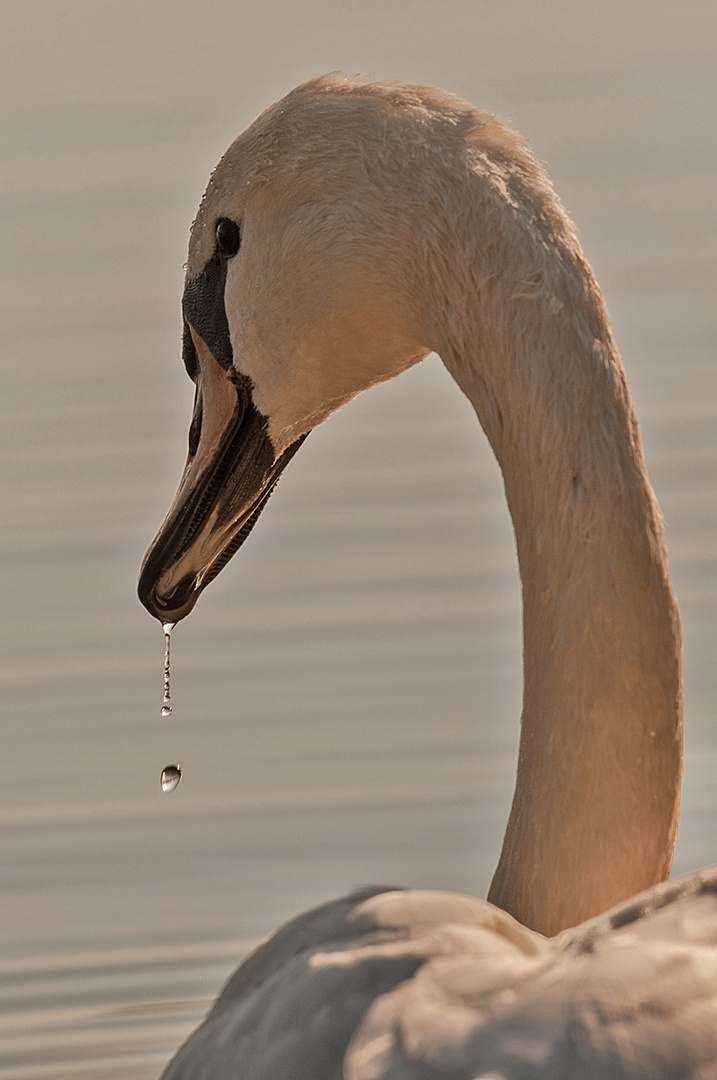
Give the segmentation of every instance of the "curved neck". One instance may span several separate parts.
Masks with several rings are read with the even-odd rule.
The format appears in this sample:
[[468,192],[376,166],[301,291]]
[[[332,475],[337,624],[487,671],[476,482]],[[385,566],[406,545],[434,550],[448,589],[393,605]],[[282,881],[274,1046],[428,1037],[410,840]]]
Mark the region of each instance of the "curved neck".
[[550,935],[596,914],[668,876],[677,827],[681,765],[681,645],[678,613],[669,578],[658,510],[647,479],[634,410],[599,290],[575,242],[570,253],[555,251],[552,264],[516,287],[515,276],[485,273],[481,285],[447,298],[449,317],[435,327],[436,347],[447,367],[472,402],[501,467],[516,538],[523,595],[524,702],[516,789],[504,844],[488,898],[531,928]]

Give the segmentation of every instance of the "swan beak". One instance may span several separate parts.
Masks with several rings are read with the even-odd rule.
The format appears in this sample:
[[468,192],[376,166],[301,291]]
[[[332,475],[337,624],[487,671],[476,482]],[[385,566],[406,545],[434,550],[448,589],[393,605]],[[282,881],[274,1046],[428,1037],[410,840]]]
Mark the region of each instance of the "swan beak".
[[177,622],[191,612],[202,590],[213,580],[248,536],[284,468],[305,437],[301,437],[277,458],[267,431],[267,420],[253,405],[250,381],[232,369],[228,372],[216,360],[205,343],[192,328],[191,333],[199,359],[194,414],[190,431],[190,451],[178,490],[165,520],[144,558],[138,585],[138,597],[150,613],[162,622]]

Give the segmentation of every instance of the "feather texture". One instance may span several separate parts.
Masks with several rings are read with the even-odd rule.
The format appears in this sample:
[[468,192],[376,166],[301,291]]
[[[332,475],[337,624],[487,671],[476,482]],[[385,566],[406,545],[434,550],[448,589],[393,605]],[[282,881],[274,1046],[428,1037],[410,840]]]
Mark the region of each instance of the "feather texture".
[[162,1080],[371,1080],[713,1080],[717,1075],[717,868],[660,885],[581,926],[550,939],[527,929],[486,901],[455,894],[427,891],[363,890],[299,916],[266,941],[236,970],[204,1023],[169,1066]]

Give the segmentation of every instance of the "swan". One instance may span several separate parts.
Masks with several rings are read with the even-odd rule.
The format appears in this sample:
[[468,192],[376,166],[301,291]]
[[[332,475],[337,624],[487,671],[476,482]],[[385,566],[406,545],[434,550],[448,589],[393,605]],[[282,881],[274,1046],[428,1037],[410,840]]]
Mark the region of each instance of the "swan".
[[676,833],[682,760],[682,679],[679,617],[668,571],[659,511],[647,478],[635,413],[603,299],[568,216],[525,142],[504,122],[441,90],[398,83],[374,83],[331,76],[308,81],[269,109],[233,143],[213,173],[191,231],[183,304],[183,360],[196,388],[187,462],[174,502],[142,565],[138,595],[151,614],[165,623],[181,620],[249,534],[285,466],[314,427],[356,394],[436,352],[472,404],[500,465],[515,533],[523,596],[524,698],[516,788],[502,851],[487,901],[447,893],[379,887],[364,889],[302,915],[267,939],[235,972],[205,1020],[168,1065],[164,1080],[588,1080],[717,1080],[717,868],[667,883]]

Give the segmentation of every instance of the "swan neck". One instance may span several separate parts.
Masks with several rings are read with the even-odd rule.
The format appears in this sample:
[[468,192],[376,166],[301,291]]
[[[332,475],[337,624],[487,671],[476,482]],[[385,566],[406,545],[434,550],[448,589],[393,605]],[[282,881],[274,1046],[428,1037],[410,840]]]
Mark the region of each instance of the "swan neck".
[[445,363],[472,402],[500,463],[515,533],[523,596],[524,696],[517,783],[504,845],[488,898],[533,929],[553,935],[668,877],[676,833],[681,771],[682,682],[679,618],[668,572],[659,512],[647,478],[634,410],[600,292],[580,254],[566,270],[564,259],[549,288],[525,290],[490,276],[472,300],[458,298],[467,320],[447,328],[438,348]]

